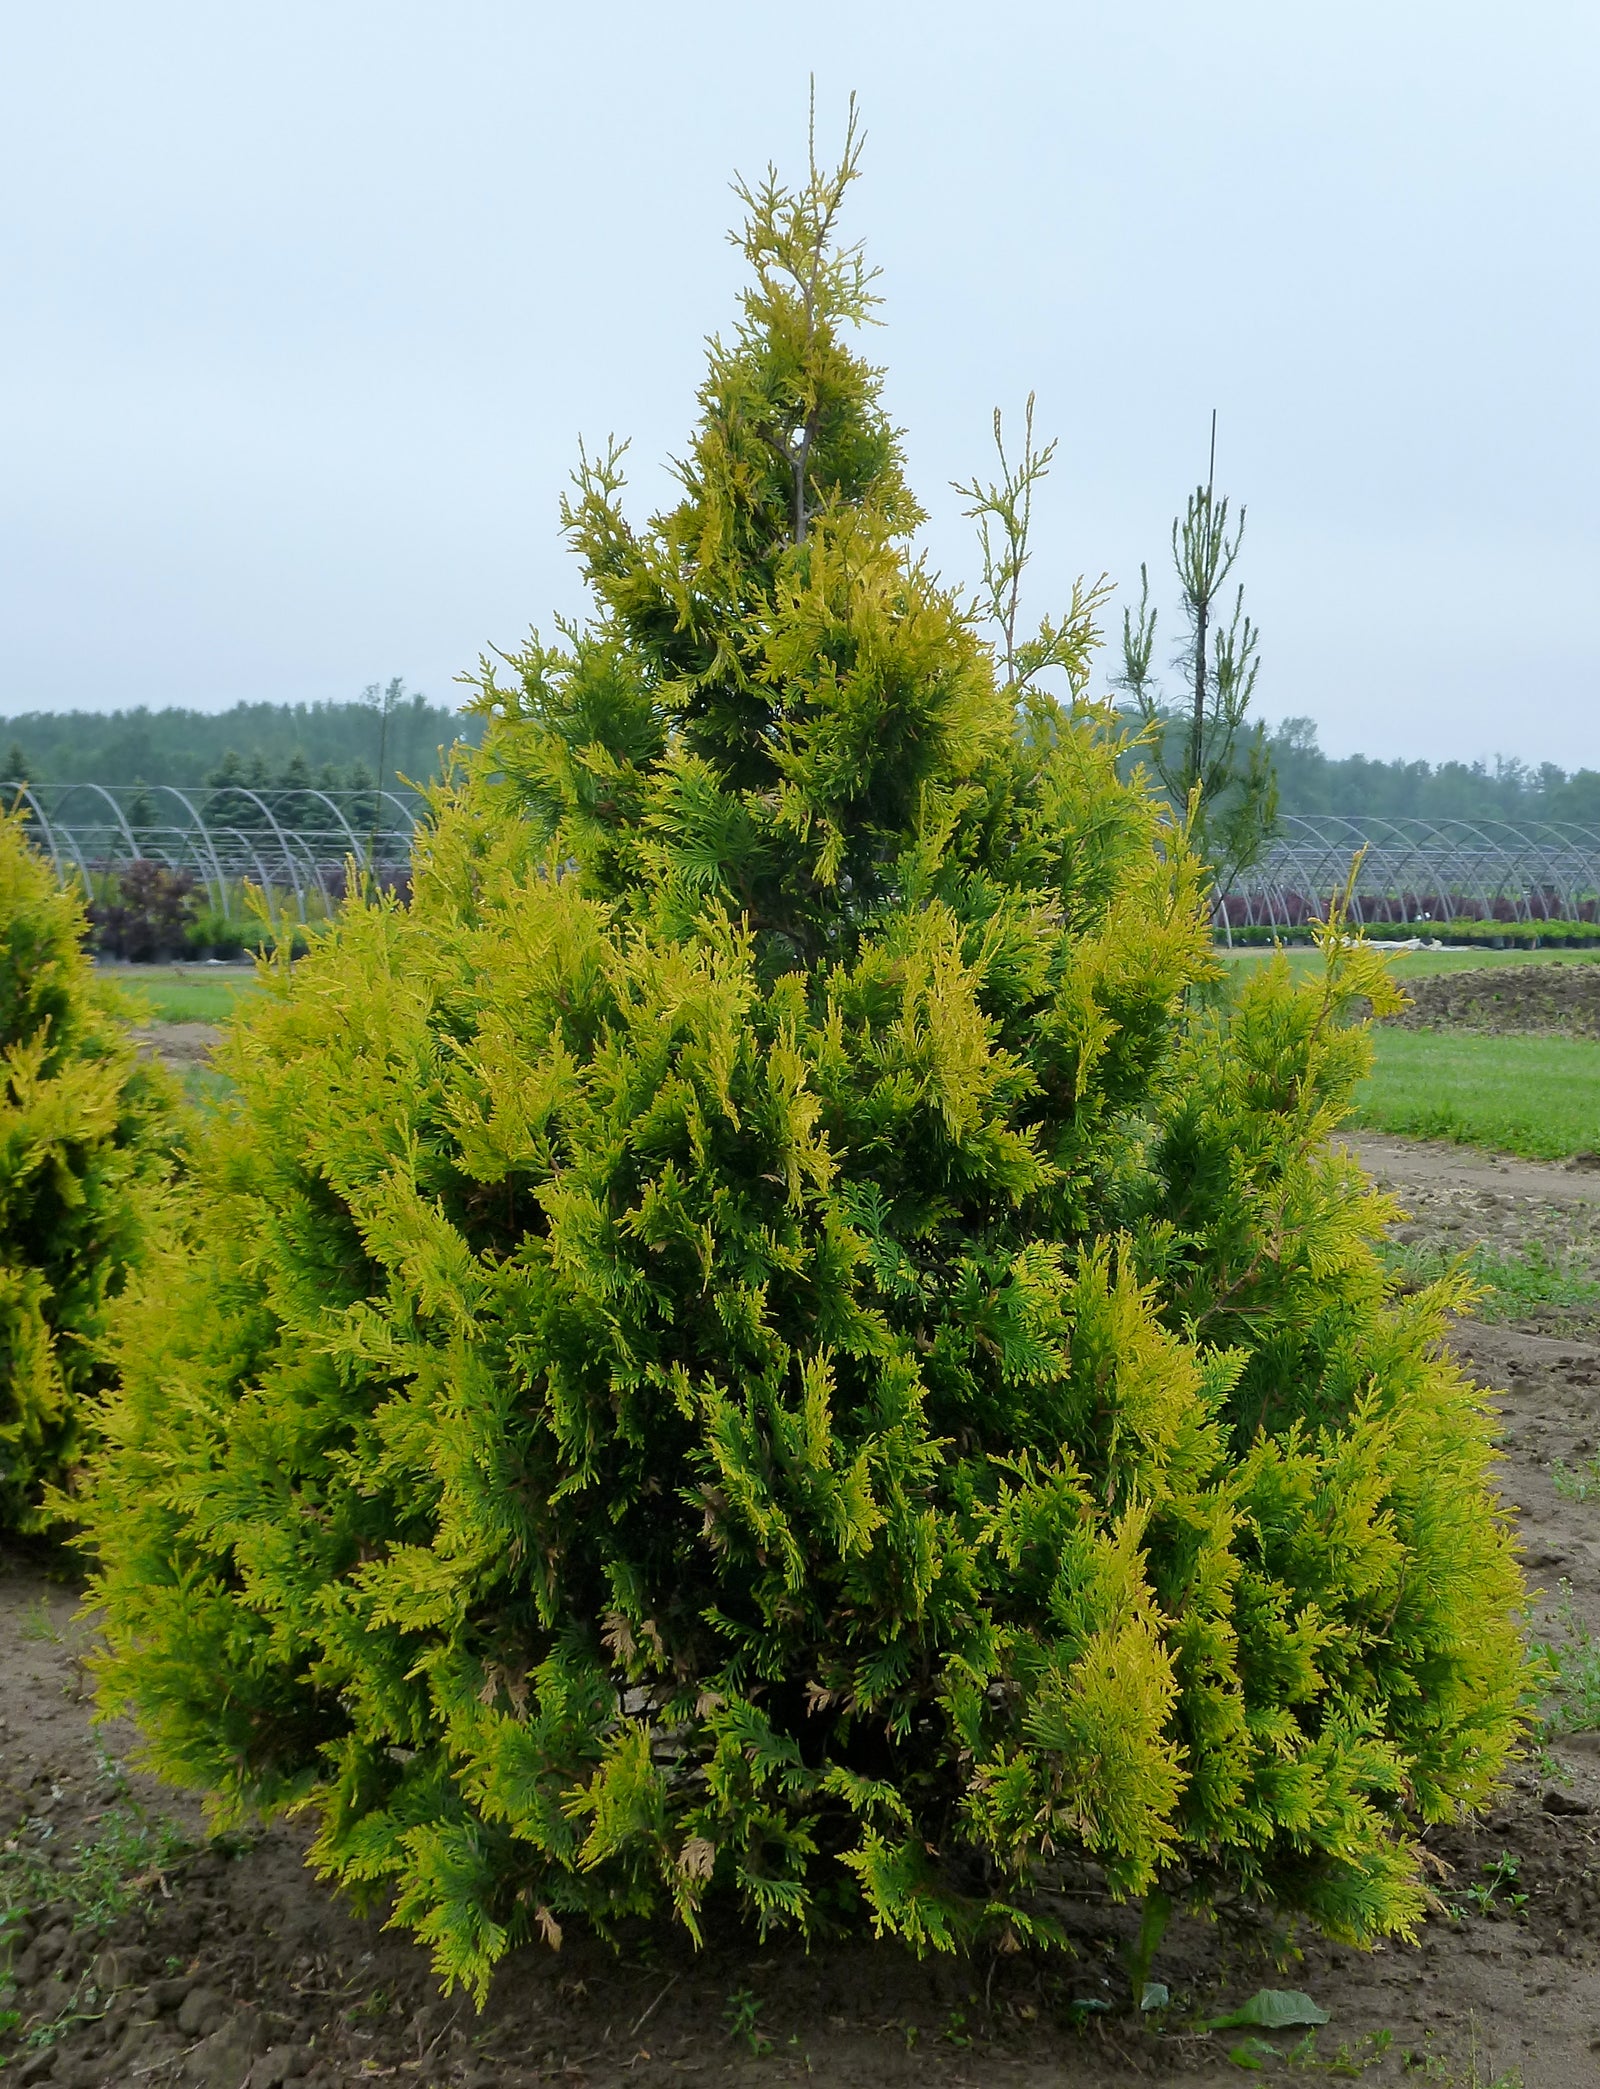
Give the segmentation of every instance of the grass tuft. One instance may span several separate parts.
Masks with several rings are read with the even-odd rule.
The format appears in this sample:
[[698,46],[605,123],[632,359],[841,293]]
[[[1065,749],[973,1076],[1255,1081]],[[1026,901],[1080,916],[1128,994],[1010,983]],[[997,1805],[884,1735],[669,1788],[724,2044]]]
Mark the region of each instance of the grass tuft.
[[1388,1267],[1410,1288],[1435,1281],[1462,1265],[1482,1292],[1472,1311],[1475,1318],[1494,1324],[1514,1322],[1539,1306],[1583,1306],[1600,1298],[1600,1283],[1584,1274],[1584,1265],[1574,1251],[1554,1256],[1544,1243],[1537,1240],[1507,1255],[1481,1244],[1464,1254],[1439,1244],[1385,1244],[1380,1251]]
[[1576,1610],[1570,1582],[1564,1579],[1560,1584],[1562,1599],[1555,1612],[1556,1637],[1532,1643],[1532,1653],[1542,1658],[1548,1690],[1540,1710],[1543,1735],[1547,1740],[1574,1733],[1586,1733],[1600,1728],[1600,1645]]

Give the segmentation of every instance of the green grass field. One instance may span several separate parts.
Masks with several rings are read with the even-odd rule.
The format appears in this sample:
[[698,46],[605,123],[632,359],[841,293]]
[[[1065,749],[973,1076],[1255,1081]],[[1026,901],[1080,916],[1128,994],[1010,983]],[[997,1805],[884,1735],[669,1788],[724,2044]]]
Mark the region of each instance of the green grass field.
[[[1600,954],[1575,950],[1506,951],[1480,950],[1395,952],[1390,954],[1395,976],[1402,984],[1408,979],[1432,974],[1489,967],[1521,967],[1563,962],[1586,965],[1600,963]],[[1283,952],[1296,972],[1319,968],[1324,960],[1315,948],[1295,947]],[[1217,951],[1228,965],[1242,967],[1266,961],[1277,954],[1271,950]]]
[[257,991],[254,972],[244,968],[208,971],[153,966],[106,968],[105,974],[140,1011],[144,1021],[221,1023],[227,1019],[239,994]]
[[[1380,1028],[1375,1035],[1377,1067],[1358,1093],[1357,1127],[1410,1136],[1444,1139],[1538,1159],[1562,1159],[1579,1152],[1600,1150],[1600,1041],[1580,1037],[1485,1036]],[[1460,970],[1565,963],[1600,964],[1600,956],[1584,951],[1554,950],[1533,952],[1464,950],[1394,952],[1391,967],[1398,982]],[[1223,952],[1228,980],[1236,981],[1274,952]],[[1295,973],[1309,973],[1322,965],[1319,951],[1297,947],[1284,953]]]
[[1377,1057],[1374,1071],[1358,1092],[1355,1125],[1368,1130],[1453,1141],[1550,1161],[1600,1149],[1600,1040],[1573,1037],[1456,1035],[1445,1032],[1382,1030],[1375,1037]]

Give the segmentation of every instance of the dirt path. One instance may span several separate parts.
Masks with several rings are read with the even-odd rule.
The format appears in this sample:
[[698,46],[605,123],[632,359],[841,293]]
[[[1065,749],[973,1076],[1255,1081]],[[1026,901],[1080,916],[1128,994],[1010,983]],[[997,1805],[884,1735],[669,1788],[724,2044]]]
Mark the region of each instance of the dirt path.
[[201,1022],[153,1022],[133,1027],[132,1035],[142,1050],[163,1061],[177,1071],[204,1065],[210,1052],[223,1035],[222,1026]]
[[[746,1941],[715,1942],[699,1956],[661,1939],[631,1939],[621,1955],[575,1936],[560,1951],[526,1950],[504,1967],[485,2014],[438,1996],[422,1952],[329,1897],[304,1871],[294,1825],[208,1843],[196,1810],[117,1766],[132,1736],[90,1730],[73,1595],[18,1558],[0,1564],[0,1910],[8,1883],[23,1916],[0,1914],[0,1964],[10,1955],[17,2024],[0,2041],[3,2080],[94,2089],[110,2084],[319,2089],[380,2078],[432,2088],[559,2082],[608,2089],[701,2077],[739,2084],[819,2079],[851,2089],[926,2082],[1120,2088],[1155,2080],[1173,2089],[1243,2077],[1227,2055],[1245,2034],[1185,2035],[1181,2025],[1263,1985],[1306,1989],[1332,2016],[1299,2062],[1263,2061],[1266,2079],[1420,2081],[1466,2089],[1592,2089],[1600,2079],[1600,1644],[1600,1499],[1579,1496],[1600,1442],[1600,1340],[1562,1326],[1468,1323],[1457,1332],[1458,1351],[1498,1394],[1506,1425],[1505,1493],[1519,1515],[1535,1597],[1535,1627],[1567,1664],[1557,1732],[1484,1824],[1432,1833],[1441,1906],[1418,1945],[1361,1953],[1306,1942],[1303,1956],[1259,1927],[1179,1925],[1156,1970],[1175,1998],[1166,2022],[1128,2027],[1110,2015],[1129,1916],[1082,1896],[1071,1908],[1080,1957],[1053,1967],[1020,1956],[976,1964],[913,1960],[890,1946],[760,1950]],[[1600,1178],[1364,1139],[1362,1155],[1410,1209],[1412,1245],[1588,1238],[1600,1219]],[[1585,1309],[1557,1305],[1541,1312],[1586,1325]]]
[[1437,1191],[1534,1202],[1563,1208],[1589,1206],[1600,1210],[1600,1166],[1555,1165],[1484,1153],[1448,1142],[1414,1140],[1365,1133],[1348,1135],[1344,1142],[1355,1152],[1375,1181],[1402,1196],[1402,1201]]

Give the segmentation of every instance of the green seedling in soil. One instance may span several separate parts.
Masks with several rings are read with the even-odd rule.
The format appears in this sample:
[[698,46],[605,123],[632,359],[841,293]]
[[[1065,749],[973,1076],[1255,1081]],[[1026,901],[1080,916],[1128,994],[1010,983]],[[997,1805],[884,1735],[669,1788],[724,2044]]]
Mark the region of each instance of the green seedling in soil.
[[1464,1889],[1462,1901],[1450,1907],[1452,1919],[1460,1920],[1468,1910],[1487,1917],[1519,1913],[1527,1905],[1528,1893],[1506,1890],[1515,1885],[1520,1869],[1520,1859],[1511,1853],[1503,1851],[1497,1859],[1485,1860],[1480,1869],[1480,1878]]
[[955,2008],[950,2014],[945,2027],[940,2036],[943,2041],[957,2048],[969,2048],[973,2042],[967,2028],[967,2018],[965,2012]]
[[[1132,1999],[1137,2010],[1156,2005],[1145,2000],[1154,1985],[1150,1980],[1150,1973],[1157,1952],[1171,1919],[1174,1903],[1169,1895],[1158,1889],[1147,1894],[1144,1900],[1139,1931],[1127,1957]],[[1166,1991],[1162,1989],[1162,2001],[1166,2001]]]
[[[1466,2074],[1459,2073],[1455,2066],[1433,2051],[1404,2051],[1401,2056],[1402,2070],[1445,2089],[1525,2089],[1524,2078],[1519,2065],[1491,2078],[1481,2071],[1476,2021],[1474,2017],[1469,2023],[1469,2048]],[[1427,2037],[1430,2043],[1434,2034],[1428,2033]]]
[[1570,1467],[1559,1457],[1552,1462],[1551,1477],[1553,1487],[1560,1496],[1579,1502],[1585,1502],[1600,1491],[1600,1455],[1589,1457],[1578,1467]]
[[772,2041],[761,2032],[759,2025],[760,2002],[749,1990],[740,1990],[730,1995],[725,2007],[724,2018],[729,2038],[739,2040],[755,2056],[762,2057],[772,2052]]
[[98,1937],[155,1888],[163,1875],[197,1848],[176,1824],[123,1797],[110,1804],[83,1840],[61,1854],[49,1819],[29,1819],[0,1852],[0,1937],[33,1909],[68,1920],[78,1937]]
[[1554,1615],[1562,1635],[1559,1639],[1535,1642],[1530,1650],[1542,1660],[1549,1689],[1540,1713],[1546,1739],[1600,1728],[1600,1645],[1576,1611],[1570,1581],[1563,1579],[1560,1584],[1562,1599]]
[[1280,2056],[1277,2048],[1267,2041],[1257,2037],[1251,2037],[1230,2049],[1227,2057],[1236,2066],[1252,2071],[1262,2071],[1269,2062],[1277,2060]]
[[1313,2028],[1299,2043],[1284,2055],[1286,2065],[1292,2070],[1339,2079],[1357,2079],[1371,2068],[1379,2066],[1393,2046],[1393,2032],[1385,2028],[1368,2034],[1354,2049],[1343,2041],[1332,2055],[1323,2056],[1318,2048],[1319,2032]]
[[42,1596],[27,1610],[20,1627],[20,1636],[26,1641],[36,1643],[61,1644],[61,1634],[52,1619],[47,1601]]

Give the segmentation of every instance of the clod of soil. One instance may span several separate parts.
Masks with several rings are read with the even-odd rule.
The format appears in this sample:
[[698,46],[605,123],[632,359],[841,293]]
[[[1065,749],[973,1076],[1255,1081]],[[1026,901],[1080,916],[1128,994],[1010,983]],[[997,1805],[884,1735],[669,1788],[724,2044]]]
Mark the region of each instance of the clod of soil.
[[1491,1034],[1547,1034],[1600,1036],[1600,964],[1555,962],[1551,964],[1472,969],[1406,980],[1402,966],[1397,973],[1411,999],[1410,1008],[1386,1020],[1396,1027],[1412,1029],[1452,1029]]

